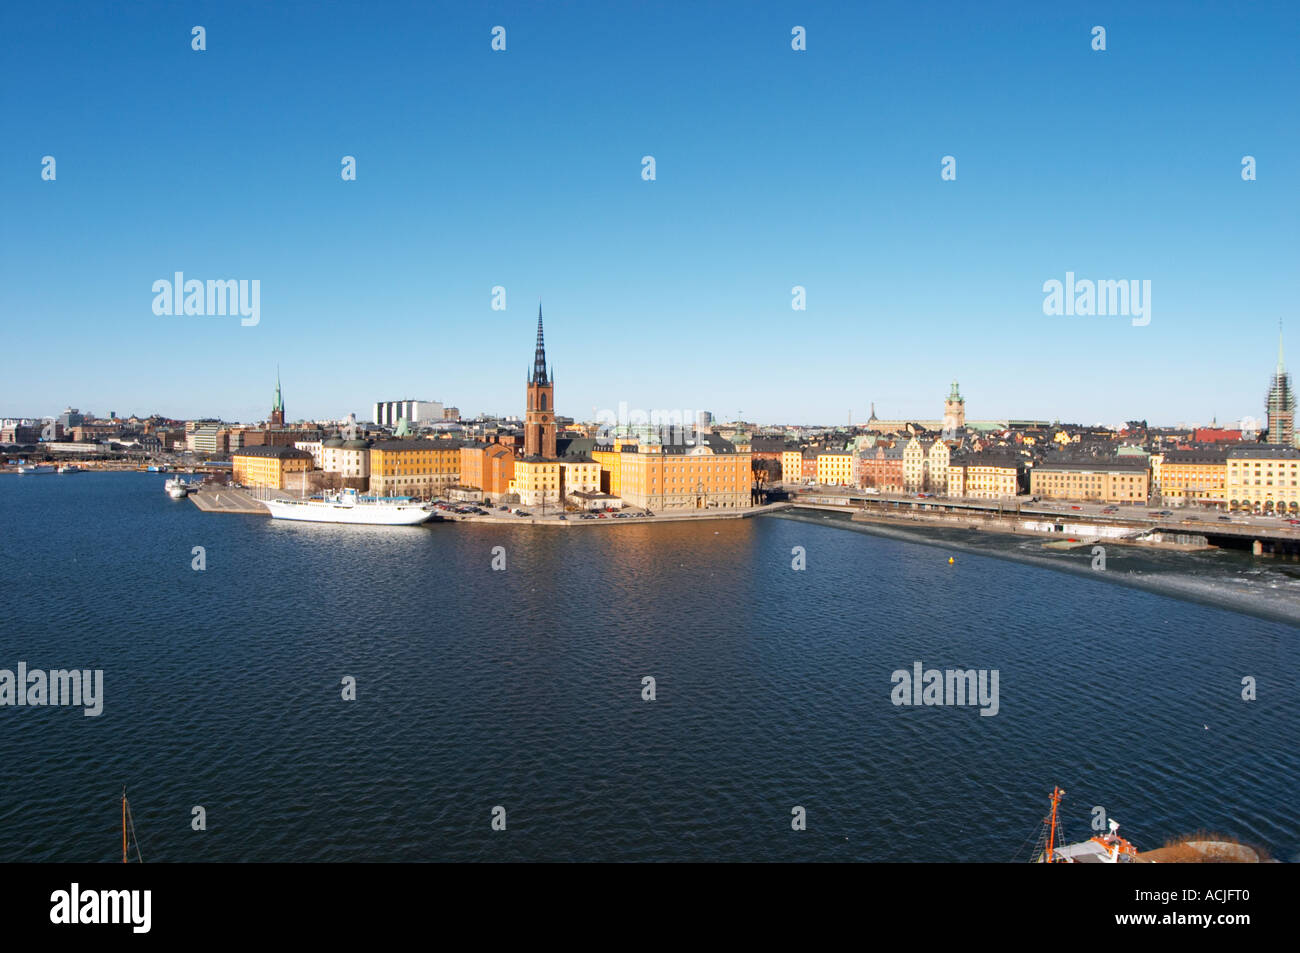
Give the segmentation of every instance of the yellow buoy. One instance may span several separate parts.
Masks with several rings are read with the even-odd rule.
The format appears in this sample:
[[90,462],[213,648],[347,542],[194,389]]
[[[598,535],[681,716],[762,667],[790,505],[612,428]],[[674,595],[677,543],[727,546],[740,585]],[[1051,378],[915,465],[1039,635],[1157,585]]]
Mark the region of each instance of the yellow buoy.
[[948,562],[951,566],[952,565],[956,562],[955,561],[953,557],[949,557]]

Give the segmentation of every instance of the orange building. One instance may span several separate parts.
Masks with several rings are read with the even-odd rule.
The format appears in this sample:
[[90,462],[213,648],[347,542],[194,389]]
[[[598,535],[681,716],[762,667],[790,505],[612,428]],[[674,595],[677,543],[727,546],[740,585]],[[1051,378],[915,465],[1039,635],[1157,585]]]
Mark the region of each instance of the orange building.
[[494,443],[470,443],[461,447],[460,481],[462,485],[481,489],[485,498],[495,500],[509,491],[509,485],[514,476],[515,455],[509,447]]
[[751,453],[738,451],[734,444],[713,435],[706,435],[697,443],[662,444],[656,441],[645,441],[635,447],[623,447],[621,459],[620,497],[627,503],[657,512],[712,508],[746,508],[752,506]]

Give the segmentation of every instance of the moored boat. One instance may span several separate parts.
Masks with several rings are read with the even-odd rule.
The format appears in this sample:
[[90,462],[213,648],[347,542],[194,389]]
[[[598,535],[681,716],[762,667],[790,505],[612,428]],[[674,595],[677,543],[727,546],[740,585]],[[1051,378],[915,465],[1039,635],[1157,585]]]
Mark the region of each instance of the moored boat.
[[165,481],[164,488],[166,493],[173,499],[182,499],[186,497],[189,492],[195,491],[199,488],[199,484],[195,482],[188,483],[179,477],[173,477]]
[[427,522],[433,515],[432,506],[406,498],[362,498],[354,488],[327,493],[320,499],[298,499],[282,498],[263,501],[273,518],[314,522],[409,526]]
[[18,467],[17,473],[27,475],[51,474],[56,472],[56,467],[51,465],[25,464]]

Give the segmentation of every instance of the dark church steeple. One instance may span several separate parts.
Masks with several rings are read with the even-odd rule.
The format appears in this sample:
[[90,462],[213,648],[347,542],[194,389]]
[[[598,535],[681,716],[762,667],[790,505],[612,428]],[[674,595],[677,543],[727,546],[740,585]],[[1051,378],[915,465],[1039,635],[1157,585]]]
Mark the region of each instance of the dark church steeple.
[[540,301],[539,309],[534,364],[528,380],[529,384],[538,384],[545,385],[550,383],[550,377],[547,371],[544,341],[542,310]]
[[556,457],[556,428],[554,416],[553,374],[549,373],[546,364],[541,305],[539,301],[539,310],[534,365],[529,375],[526,392],[525,439],[525,456]]

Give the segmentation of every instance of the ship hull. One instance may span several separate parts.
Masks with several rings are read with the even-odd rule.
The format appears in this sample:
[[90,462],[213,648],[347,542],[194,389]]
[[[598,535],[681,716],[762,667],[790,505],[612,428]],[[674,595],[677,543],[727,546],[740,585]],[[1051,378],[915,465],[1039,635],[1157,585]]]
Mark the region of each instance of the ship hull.
[[317,501],[263,500],[273,518],[309,522],[402,526],[417,525],[428,521],[434,514],[420,504],[345,504]]

